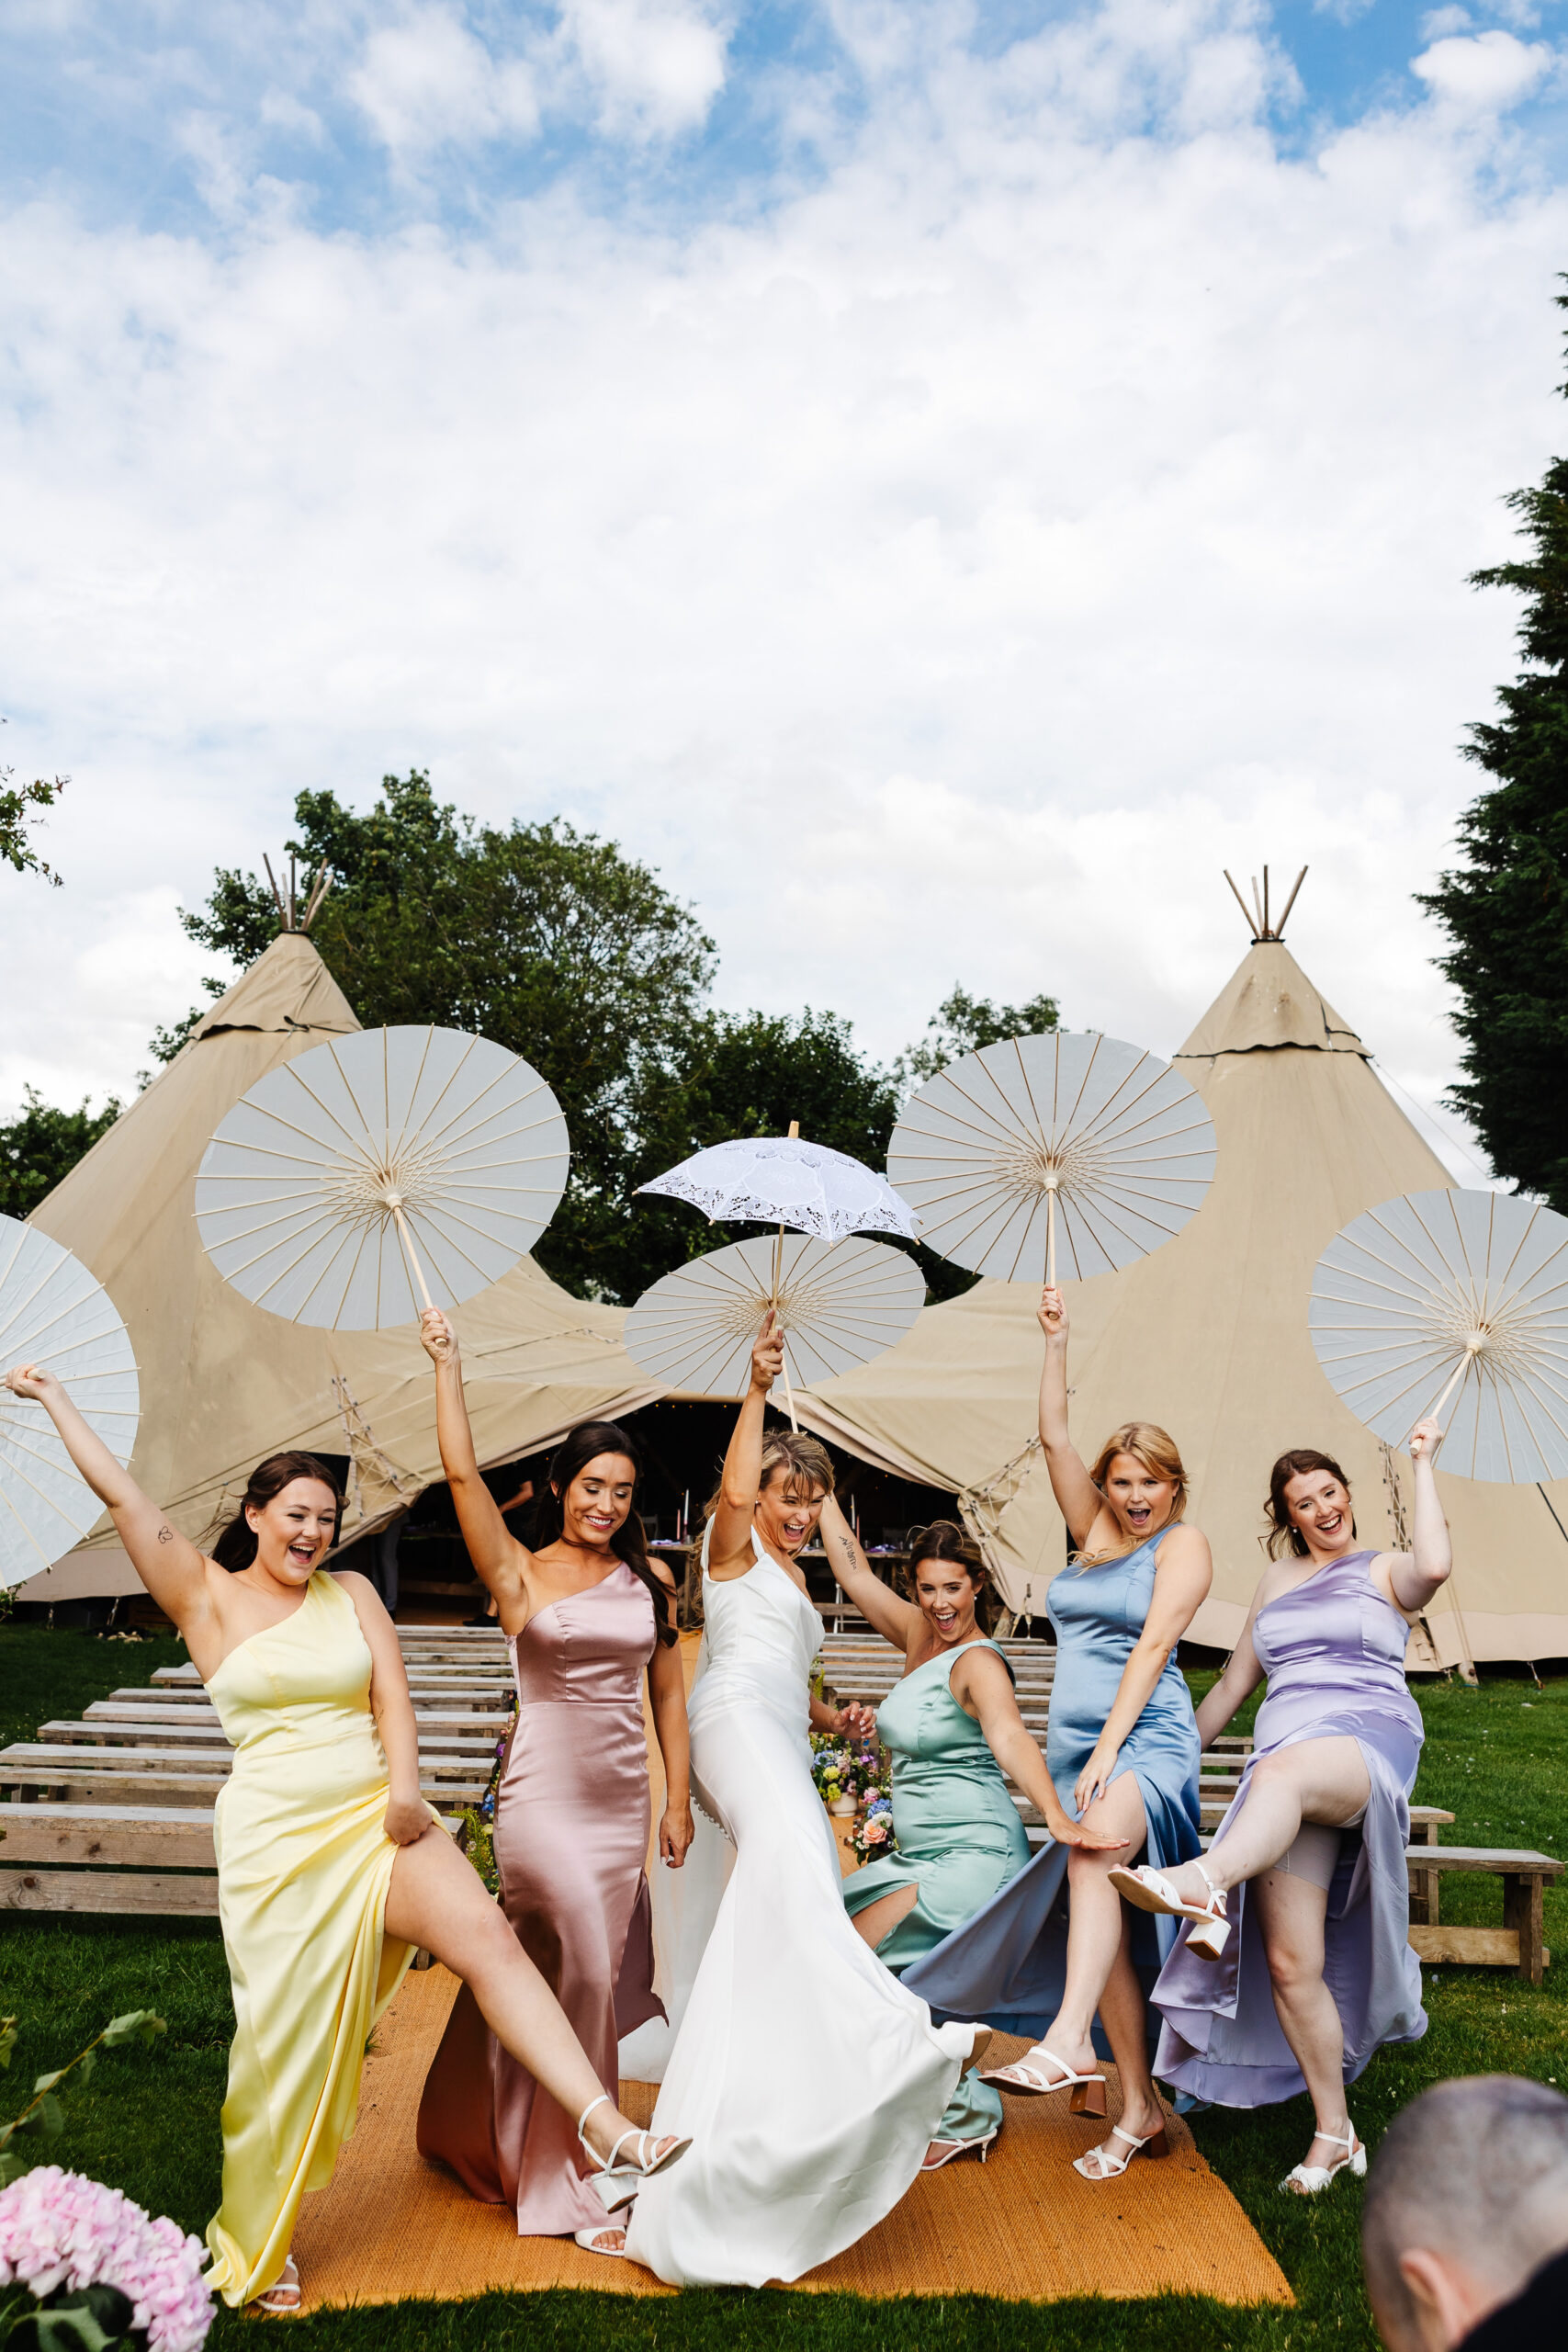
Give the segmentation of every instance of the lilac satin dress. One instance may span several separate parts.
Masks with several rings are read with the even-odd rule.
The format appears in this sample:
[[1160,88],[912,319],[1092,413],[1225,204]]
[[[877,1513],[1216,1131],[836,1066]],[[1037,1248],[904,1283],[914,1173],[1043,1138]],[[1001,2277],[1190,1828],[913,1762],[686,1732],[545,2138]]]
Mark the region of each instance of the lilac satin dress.
[[[1256,1746],[1215,1840],[1224,1838],[1245,1801],[1258,1758],[1308,1740],[1349,1736],[1358,1742],[1371,1790],[1359,1824],[1341,1831],[1328,1894],[1324,1974],[1343,2022],[1346,2082],[1355,2081],[1382,2044],[1418,2040],[1427,2030],[1418,1959],[1408,1943],[1407,1811],[1425,1731],[1404,1673],[1408,1625],[1370,1580],[1370,1550],[1334,1560],[1260,1610],[1253,1627],[1254,1648],[1269,1681],[1255,1729]],[[1231,1892],[1227,1907],[1234,1929],[1219,1963],[1206,1962],[1177,1941],[1152,1996],[1164,2021],[1154,2071],[1166,2082],[1215,2104],[1248,2109],[1302,2094],[1306,2086],[1278,2022],[1256,1905],[1248,1906],[1245,1882]]]
[[[545,1606],[511,1642],[519,1715],[498,1795],[494,1843],[504,1907],[520,1940],[557,1996],[599,2079],[616,2097],[618,2039],[665,2011],[652,1991],[651,1917],[645,1868],[651,1818],[641,1679],[656,1643],[653,1601],[642,1582],[623,1564],[595,1587]],[[561,2235],[604,2220],[570,2119],[497,2041],[465,1984],[424,2085],[416,2135],[421,2153],[446,2162],[478,2200],[513,2205],[519,2234]]]

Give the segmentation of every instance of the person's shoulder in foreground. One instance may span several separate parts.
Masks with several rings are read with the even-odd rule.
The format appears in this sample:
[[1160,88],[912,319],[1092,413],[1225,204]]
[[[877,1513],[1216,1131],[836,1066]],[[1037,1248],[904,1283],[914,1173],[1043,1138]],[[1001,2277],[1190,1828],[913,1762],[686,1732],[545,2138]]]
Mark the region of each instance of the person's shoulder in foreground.
[[1528,2352],[1568,2340],[1568,2098],[1549,2085],[1525,2077],[1495,2075],[1453,2080],[1432,2086],[1394,2117],[1372,2163],[1363,2210],[1362,2245],[1369,2298],[1387,2352]]
[[1550,2346],[1555,2351],[1568,2342],[1568,2250],[1551,2258],[1534,2275],[1521,2293],[1492,2312],[1461,2340],[1461,2352],[1539,2352]]

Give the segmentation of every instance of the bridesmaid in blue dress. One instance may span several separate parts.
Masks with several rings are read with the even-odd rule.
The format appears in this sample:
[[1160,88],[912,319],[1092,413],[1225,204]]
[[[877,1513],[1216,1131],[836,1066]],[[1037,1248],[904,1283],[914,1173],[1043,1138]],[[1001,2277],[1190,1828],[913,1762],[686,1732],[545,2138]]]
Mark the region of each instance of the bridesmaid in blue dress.
[[[1097,1837],[1066,1815],[1042,1756],[1016,1705],[1011,1668],[982,1622],[987,1576],[976,1546],[952,1521],[939,1521],[919,1532],[910,1549],[911,1601],[897,1595],[874,1573],[835,1498],[829,1497],[818,1526],[840,1587],[905,1660],[902,1675],[876,1713],[877,1738],[891,1752],[893,1823],[898,1851],[876,1858],[843,1882],[843,1899],[861,1936],[894,1973],[900,1974],[982,1907],[1031,1861],[1029,1842],[1003,1771],[1032,1802],[1058,1842],[1125,1851],[1124,1840]],[[984,2159],[1003,2120],[1001,2095],[971,2068],[961,2078],[921,2165],[931,2171],[972,2150]]]
[[1411,1436],[1416,1507],[1411,1554],[1379,1554],[1358,1545],[1351,1498],[1338,1464],[1310,1449],[1282,1455],[1270,1476],[1271,1566],[1261,1579],[1243,1636],[1197,1717],[1207,1745],[1266,1675],[1269,1687],[1238,1792],[1204,1860],[1174,1871],[1115,1873],[1129,1901],[1197,1923],[1167,1962],[1154,1996],[1165,2020],[1156,2064],[1161,2078],[1214,2103],[1246,2109],[1311,2092],[1317,2131],[1306,2156],[1282,2185],[1294,2194],[1320,2193],[1342,2169],[1364,2174],[1367,2159],[1348,2117],[1345,2091],[1382,2043],[1417,2039],[1426,2031],[1419,1962],[1408,1941],[1407,1809],[1423,1737],[1422,1719],[1404,1677],[1409,1626],[1450,1574],[1451,1548],[1433,1473],[1438,1425],[1424,1421]]
[[[1090,1472],[1071,1442],[1067,1419],[1067,1316],[1059,1289],[1047,1285],[1039,1314],[1046,1345],[1039,1426],[1049,1475],[1077,1556],[1049,1588],[1046,1605],[1059,1645],[1045,1759],[1064,1807],[1089,1829],[1125,1842],[1123,1860],[1168,1868],[1199,1852],[1199,1740],[1190,1698],[1176,1663],[1176,1645],[1209,1589],[1213,1566],[1207,1539],[1182,1520],[1187,1483],[1173,1441],[1151,1423],[1129,1422],[1106,1441]],[[905,1973],[905,1982],[935,2007],[1039,2038],[1022,2060],[986,2076],[1006,2092],[1040,2095],[1068,2091],[1074,2113],[1106,2114],[1105,2077],[1097,2069],[1096,2016],[1118,2068],[1122,2113],[1109,2140],[1075,2163],[1089,2180],[1116,2178],[1139,2149],[1165,2154],[1164,2116],[1151,2080],[1145,1995],[1177,1931],[1172,1919],[1131,1917],[1111,1882],[1114,1852],[1050,1845],[971,1921]]]

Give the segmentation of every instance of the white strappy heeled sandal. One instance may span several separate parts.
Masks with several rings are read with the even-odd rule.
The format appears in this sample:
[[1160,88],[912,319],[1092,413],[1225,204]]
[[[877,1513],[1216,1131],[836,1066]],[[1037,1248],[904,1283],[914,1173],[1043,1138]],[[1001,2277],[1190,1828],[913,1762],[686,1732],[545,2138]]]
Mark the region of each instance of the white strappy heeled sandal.
[[[622,2223],[608,2222],[604,2225],[580,2227],[574,2233],[574,2241],[580,2247],[606,2258],[626,2258],[625,2229]],[[607,2245],[597,2243],[601,2238],[618,2234],[622,2242],[617,2245]]]
[[297,2316],[302,2308],[302,2295],[297,2265],[291,2256],[286,2258],[280,2276],[274,2285],[254,2299],[254,2309],[267,2315]]
[[1318,2129],[1314,2137],[1345,2148],[1348,2154],[1327,2167],[1302,2163],[1295,2165],[1280,2185],[1284,2191],[1303,2196],[1318,2194],[1325,2190],[1337,2175],[1348,2167],[1355,2177],[1364,2177],[1368,2167],[1366,2150],[1348,2118],[1348,2137]]
[[[660,2154],[658,2143],[651,2132],[630,2127],[614,2143],[607,2157],[600,2157],[587,2141],[582,2127],[599,2104],[614,2104],[608,2094],[602,2093],[583,2109],[577,2127],[578,2137],[594,2166],[593,2185],[608,2213],[633,2200],[642,2184],[678,2161],[691,2148],[691,2138],[676,2140]],[[621,2162],[621,2151],[629,2141],[642,2143],[635,2158]]]
[[1189,1948],[1206,1960],[1218,1961],[1230,1933],[1224,1891],[1215,1887],[1201,1860],[1194,1863],[1210,1892],[1206,1902],[1199,1905],[1180,1894],[1168,1877],[1148,1866],[1112,1866],[1107,1876],[1122,1898],[1142,1911],[1176,1917],[1199,1923],[1185,1939]]
[[[1043,2096],[1071,2088],[1070,2111],[1098,2119],[1106,2114],[1106,2078],[1101,2073],[1080,2075],[1043,2044],[1037,2044],[1018,2060],[1004,2067],[980,2074],[979,2080],[1017,2095]],[[1039,2062],[1043,2060],[1055,2072],[1049,2075]]]
[[1151,2158],[1164,2158],[1168,2153],[1168,2142],[1163,2124],[1152,2133],[1141,2138],[1127,2132],[1120,2125],[1111,2126],[1111,2136],[1125,2143],[1125,2154],[1108,2153],[1106,2143],[1074,2160],[1074,2168],[1086,2179],[1098,2182],[1118,2178],[1125,2172],[1134,2156],[1143,2151]]

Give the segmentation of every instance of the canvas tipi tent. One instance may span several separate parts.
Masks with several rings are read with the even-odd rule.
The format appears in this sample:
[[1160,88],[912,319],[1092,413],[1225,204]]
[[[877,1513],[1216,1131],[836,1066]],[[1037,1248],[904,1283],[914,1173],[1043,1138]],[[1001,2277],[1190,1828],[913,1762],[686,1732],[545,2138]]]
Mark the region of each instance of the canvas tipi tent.
[[[1322,1374],[1308,1332],[1312,1270],[1335,1231],[1362,1211],[1396,1194],[1452,1182],[1370,1066],[1370,1050],[1314,987],[1265,921],[1240,968],[1175,1057],[1210,1109],[1219,1146],[1215,1178],[1199,1212],[1170,1242],[1129,1268],[1068,1287],[1072,1428],[1087,1453],[1122,1419],[1151,1418],[1176,1436],[1194,1487],[1190,1511],[1213,1544],[1214,1588],[1192,1625],[1193,1639],[1227,1649],[1236,1640],[1263,1560],[1261,1508],[1270,1462],[1289,1447],[1317,1446],[1340,1459],[1352,1483],[1360,1533],[1380,1547],[1400,1541],[1410,1504],[1410,1471],[1354,1419]],[[1041,1351],[1033,1286],[984,1282],[958,1300],[926,1309],[904,1340],[878,1361],[797,1399],[801,1418],[829,1439],[898,1474],[957,1490],[1010,1607],[1041,1612],[1046,1585],[1066,1561],[1066,1536],[1033,1438]],[[1568,1656],[1568,1486],[1511,1487],[1438,1476],[1455,1542],[1456,1577],[1432,1611],[1427,1663]]]
[[[252,1464],[282,1447],[302,1447],[351,1457],[347,1533],[378,1524],[442,1475],[435,1444],[431,1371],[413,1328],[343,1334],[294,1327],[247,1301],[219,1274],[202,1248],[194,1215],[194,1177],[212,1132],[233,1103],[271,1068],[360,1024],[304,933],[286,927],[232,989],[211,1008],[179,1055],[33,1213],[32,1222],[73,1250],[106,1286],[129,1329],[141,1374],[141,1422],[131,1472],[183,1532],[201,1541],[231,1513]],[[498,1284],[457,1311],[479,1461],[489,1466],[542,1448],[582,1418],[629,1410],[660,1394],[620,1347],[620,1311],[575,1300],[525,1259]],[[106,1521],[63,1561],[21,1588],[21,1597],[42,1601],[134,1589],[137,1580]]]

